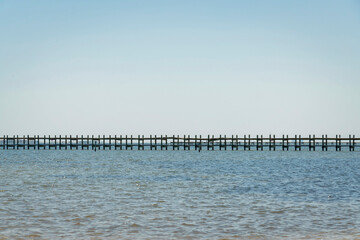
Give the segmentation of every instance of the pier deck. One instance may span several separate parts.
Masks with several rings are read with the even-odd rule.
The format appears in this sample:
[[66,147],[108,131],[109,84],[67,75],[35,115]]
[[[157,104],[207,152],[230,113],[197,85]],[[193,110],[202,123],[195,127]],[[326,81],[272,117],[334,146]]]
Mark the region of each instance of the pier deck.
[[82,136],[63,135],[55,136],[19,136],[0,136],[0,150],[19,149],[37,149],[80,150],[176,150],[195,150],[199,151],[204,150],[242,150],[246,151],[253,150],[261,151],[266,150],[272,151],[279,150],[286,151],[291,150],[300,151],[304,149],[310,151],[314,151],[318,149],[325,151],[332,149],[339,151],[343,150],[354,151],[359,146],[360,138],[355,138],[354,134],[344,138],[337,134],[335,137],[329,137],[325,135],[318,137],[311,135],[304,137],[297,135],[290,137],[283,135],[279,137],[272,135],[265,137],[261,134],[254,137],[247,135],[240,137],[238,135],[226,136],[227,135],[215,137],[208,135],[206,137],[185,135],[184,136],[152,135],[148,136],[140,135],[135,136],[131,135],[110,136],[93,136]]

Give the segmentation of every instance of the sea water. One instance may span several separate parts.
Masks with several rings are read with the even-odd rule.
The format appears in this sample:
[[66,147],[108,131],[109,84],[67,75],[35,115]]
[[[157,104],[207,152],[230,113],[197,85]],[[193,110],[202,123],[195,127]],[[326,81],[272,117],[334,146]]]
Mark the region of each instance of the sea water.
[[0,239],[264,239],[360,239],[360,156],[359,152],[255,151],[136,151],[28,150],[0,150]]

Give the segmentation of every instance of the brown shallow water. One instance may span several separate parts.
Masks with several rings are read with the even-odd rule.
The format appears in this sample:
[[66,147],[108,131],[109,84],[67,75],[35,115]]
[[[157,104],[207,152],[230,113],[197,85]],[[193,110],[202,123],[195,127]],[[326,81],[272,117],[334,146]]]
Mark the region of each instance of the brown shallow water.
[[31,151],[9,151],[0,151],[0,239],[263,239],[360,239],[360,160],[358,152],[233,152],[155,151]]

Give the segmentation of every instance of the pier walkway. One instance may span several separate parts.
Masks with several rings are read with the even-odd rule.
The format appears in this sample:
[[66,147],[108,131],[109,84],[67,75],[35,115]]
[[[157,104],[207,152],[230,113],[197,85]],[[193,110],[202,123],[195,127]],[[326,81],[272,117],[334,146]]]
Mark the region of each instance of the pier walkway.
[[299,151],[303,150],[314,151],[318,149],[325,151],[332,149],[339,151],[343,150],[354,151],[357,146],[359,146],[360,138],[355,138],[354,134],[347,137],[341,137],[339,134],[334,137],[329,137],[325,135],[318,137],[311,135],[304,137],[297,135],[290,137],[283,135],[279,138],[274,135],[265,136],[259,134],[252,138],[249,134],[241,137],[237,135],[227,136],[225,135],[216,137],[208,135],[206,137],[185,135],[181,136],[154,135],[146,136],[142,135],[135,136],[131,135],[109,136],[93,136],[82,136],[63,135],[55,136],[41,136],[37,135],[33,136],[20,136],[0,136],[0,150],[19,149],[36,149],[81,150],[179,150],[256,150],[260,151],[267,150],[271,151],[280,150],[286,151],[291,150]]

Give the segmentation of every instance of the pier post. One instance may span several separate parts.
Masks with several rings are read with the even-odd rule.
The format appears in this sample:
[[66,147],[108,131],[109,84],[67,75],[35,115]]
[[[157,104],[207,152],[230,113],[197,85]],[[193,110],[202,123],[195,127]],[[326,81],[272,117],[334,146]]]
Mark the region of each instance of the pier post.
[[26,138],[24,134],[22,138],[23,149],[26,149]]
[[287,134],[285,139],[285,135],[283,133],[282,140],[282,149],[284,152],[285,148],[288,152],[289,148],[289,139]]
[[326,138],[325,139],[326,152],[328,149],[328,137],[329,136],[325,135]]
[[97,141],[98,145],[97,143],[98,147],[98,149],[101,150],[101,146],[105,143],[102,141],[101,142],[101,137],[102,136],[98,135]]
[[234,148],[234,135],[232,135],[231,138],[231,149],[233,152]]
[[234,149],[238,150],[238,135],[236,135],[235,139],[233,134],[232,136],[231,139],[231,149],[234,150]]
[[5,135],[4,137],[0,137],[0,147],[1,149],[5,150]]
[[91,149],[90,148],[90,138],[88,134],[87,136],[87,150]]
[[168,138],[166,134],[165,137],[165,150],[168,150]]
[[81,137],[81,150],[84,150],[84,138],[82,134]]
[[178,134],[177,137],[177,150],[180,150],[180,138]]
[[260,147],[261,151],[264,151],[264,139],[262,134],[260,137]]
[[65,135],[65,149],[67,150],[68,145],[67,141],[68,139],[67,135]]
[[198,143],[197,135],[195,135],[195,139],[194,142],[195,140],[194,145],[194,149],[195,151],[198,150],[198,146],[199,148]]
[[271,151],[272,147],[272,142],[271,133],[269,136],[269,151]]
[[143,134],[142,136],[142,145],[141,150],[145,150],[145,138]]
[[49,134],[48,139],[48,148],[49,150],[53,148],[56,150],[57,148],[56,139],[56,135],[53,137],[52,138]]
[[215,150],[215,139],[213,134],[212,137],[212,151]]
[[25,144],[24,146],[25,141],[25,137],[24,135],[21,139],[21,136],[19,140],[19,138],[18,134],[16,138],[17,138],[16,148],[19,149],[20,147],[24,149],[25,149]]
[[194,150],[196,151],[198,147],[197,142],[197,135],[195,135],[194,140]]
[[173,135],[172,148],[173,152],[175,149],[175,135]]
[[137,143],[138,149],[139,151],[141,148],[141,141],[140,143],[141,139],[140,141],[140,135],[138,135]]
[[87,135],[86,140],[86,149],[89,150],[90,148],[90,139],[89,135]]
[[186,149],[186,147],[185,140],[186,142],[185,138],[186,140],[186,135],[184,135],[183,142],[183,147],[185,151]]
[[120,150],[124,149],[122,148],[123,146],[123,138],[121,134],[120,137]]
[[200,134],[200,137],[199,142],[200,140],[199,147],[199,151],[203,150],[202,149],[202,137]]
[[316,151],[316,138],[314,134],[313,135],[312,140],[313,144],[312,142],[313,150],[314,151]]
[[271,134],[270,133],[269,138],[269,150],[270,152],[272,148],[274,152],[276,149],[276,138],[274,134],[272,138]]
[[297,148],[300,152],[301,150],[301,144],[302,146],[301,139],[301,135],[299,135],[298,142],[298,144]]
[[184,135],[183,142],[183,147],[185,151],[186,149],[186,135]]
[[131,143],[130,148],[132,151],[133,149],[133,135],[130,135],[130,145]]
[[[287,134],[283,144],[283,152],[284,150],[285,148],[288,152],[289,150],[289,138]],[[284,136],[283,134],[283,138],[284,140]]]
[[23,135],[22,140],[22,149],[26,149],[25,146],[26,140],[25,135]]
[[244,145],[243,146],[245,152],[247,148],[247,139],[245,134],[244,136]]
[[160,135],[160,150],[163,150],[163,135]]
[[238,152],[239,148],[239,137],[240,136],[236,135],[236,149]]
[[125,137],[125,150],[128,150],[128,138],[126,134]]
[[353,151],[355,151],[355,135],[353,135]]
[[154,137],[155,143],[155,150],[157,150],[157,136],[155,134],[155,139]]
[[337,136],[339,135],[336,135],[336,147],[335,145],[336,151],[341,151],[341,135]]
[[23,135],[24,136],[19,138],[18,134],[17,136],[17,149],[21,148],[24,149],[25,149],[25,136]]
[[152,135],[150,135],[150,149],[151,151],[153,147],[152,142]]
[[219,137],[219,149],[221,152],[222,148],[222,143],[221,134]]
[[7,148],[8,150],[11,144],[9,144],[9,136],[7,134]]
[[287,151],[289,151],[289,138],[287,134]]
[[128,150],[129,145],[128,144],[128,137],[129,136],[125,135],[125,150]]
[[[153,149],[157,150],[156,145],[156,136],[155,134],[155,138],[154,140],[151,134],[150,137],[150,150],[154,150]],[[155,144],[153,144],[153,139],[155,142]]]
[[17,149],[15,148],[16,142],[16,138],[14,134],[12,138],[11,137],[11,142],[10,147],[13,149]]
[[335,142],[335,148],[337,152],[338,150],[338,135],[336,135]]
[[312,142],[311,135],[309,135],[309,146],[308,144],[309,148],[309,151],[313,150],[312,149]]
[[353,142],[351,135],[349,135],[349,151],[354,151],[354,147]]
[[100,136],[97,137],[99,138],[93,137],[94,150],[95,148],[95,150],[99,149],[99,151],[101,147]]
[[327,151],[328,149],[328,140],[327,135],[323,136],[325,135],[322,135],[322,151]]
[[92,135],[91,138],[91,150],[95,150],[94,139],[94,135]]
[[78,135],[76,135],[76,150],[78,150],[79,145],[78,141],[79,141]]
[[191,137],[192,136],[188,135],[188,150],[191,150]]
[[210,135],[208,135],[207,140],[207,150],[211,149],[210,148]]
[[285,148],[285,138],[283,134],[282,136],[282,149],[284,152]]
[[72,137],[72,135],[70,135],[70,149],[72,150],[74,147],[77,151],[78,147],[78,138],[77,134],[76,137]]
[[117,141],[118,143],[118,139],[116,134],[114,137],[114,149],[117,150],[118,146]]
[[143,134],[142,137],[142,150],[145,150],[145,138]]
[[160,145],[162,151],[165,147],[164,144],[164,139],[162,134],[160,137]]
[[276,148],[276,137],[277,136],[273,135],[273,149],[275,152]]

